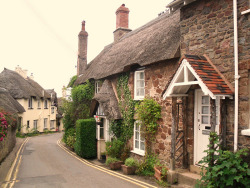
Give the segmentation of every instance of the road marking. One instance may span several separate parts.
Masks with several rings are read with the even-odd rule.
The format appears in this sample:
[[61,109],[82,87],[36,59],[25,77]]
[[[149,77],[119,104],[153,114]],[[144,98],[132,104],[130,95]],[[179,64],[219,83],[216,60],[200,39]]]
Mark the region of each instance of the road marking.
[[[14,186],[15,179],[14,181],[12,180],[11,179],[13,172],[14,169],[16,165],[18,157],[19,157],[20,153],[20,152],[24,147],[24,146],[28,141],[30,138],[26,138],[22,145],[21,146],[18,151],[15,159],[13,163],[12,164],[11,168],[10,169],[8,172],[7,177],[6,175],[5,181],[6,183],[2,185],[2,188],[6,188],[10,183],[13,183]],[[19,158],[19,163],[17,164],[20,164],[20,160]],[[17,174],[17,170],[16,173],[14,174]]]
[[81,158],[78,156],[73,152],[69,150],[64,146],[61,143],[61,139],[59,139],[56,144],[69,154],[86,165],[96,169],[98,170],[106,173],[119,178],[129,182],[137,185],[141,187],[147,187],[158,188],[154,186],[149,184],[133,178],[127,176],[105,168],[98,165],[93,164],[86,160]]

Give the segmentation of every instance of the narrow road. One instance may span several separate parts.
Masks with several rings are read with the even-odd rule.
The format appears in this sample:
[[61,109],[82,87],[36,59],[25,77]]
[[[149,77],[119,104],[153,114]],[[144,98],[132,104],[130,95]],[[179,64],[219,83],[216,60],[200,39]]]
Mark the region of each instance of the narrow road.
[[62,134],[58,133],[53,134],[43,135],[39,136],[30,138],[29,141],[25,144],[24,149],[20,154],[22,158],[17,175],[16,181],[14,185],[15,188],[60,188],[76,188],[81,187],[92,188],[109,188],[114,187],[125,188],[142,187],[127,181],[116,177],[84,164],[58,146],[57,141],[61,138]]

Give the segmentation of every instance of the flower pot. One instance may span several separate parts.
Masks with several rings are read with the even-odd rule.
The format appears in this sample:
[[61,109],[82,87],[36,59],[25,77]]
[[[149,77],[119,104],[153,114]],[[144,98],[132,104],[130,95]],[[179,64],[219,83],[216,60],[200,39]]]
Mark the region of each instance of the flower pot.
[[135,166],[129,167],[131,166],[122,165],[122,169],[123,173],[127,175],[131,175],[135,174],[136,168]]
[[165,179],[167,179],[167,174],[163,176],[162,173],[162,167],[154,167],[155,172],[154,176],[157,180],[161,181]]
[[109,165],[112,171],[113,170],[117,170],[121,169],[121,165],[124,163],[121,161],[117,161],[119,162],[110,163]]

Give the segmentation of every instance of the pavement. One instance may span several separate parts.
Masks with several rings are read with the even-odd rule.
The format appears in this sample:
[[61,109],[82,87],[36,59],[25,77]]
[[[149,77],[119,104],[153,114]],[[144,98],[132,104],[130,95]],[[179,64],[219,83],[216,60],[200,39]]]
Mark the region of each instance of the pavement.
[[[62,136],[62,133],[56,133],[54,134],[42,135],[30,138],[23,146],[13,172],[10,183],[7,182],[7,187],[5,181],[5,187],[26,188],[35,187],[42,188],[44,187],[48,188],[53,187],[71,187],[75,188],[82,187],[102,187],[100,188],[117,187],[121,188],[130,187],[159,187],[156,183],[154,179],[152,179],[134,175],[128,176],[123,175],[121,171],[111,171],[102,163],[97,160],[88,160],[88,161],[77,156],[58,142]],[[12,162],[14,161],[18,150],[24,141],[24,139],[18,139],[17,144],[13,151],[0,166],[0,172],[1,182],[3,182],[4,178],[11,167]]]

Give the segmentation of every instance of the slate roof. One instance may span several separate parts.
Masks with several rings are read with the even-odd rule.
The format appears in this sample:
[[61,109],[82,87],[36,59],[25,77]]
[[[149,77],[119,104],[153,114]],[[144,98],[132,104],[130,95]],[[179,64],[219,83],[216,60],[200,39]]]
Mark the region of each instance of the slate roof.
[[180,57],[179,49],[180,35],[180,30],[179,26],[180,18],[180,13],[181,12],[177,11],[173,14],[169,14],[165,13],[148,23],[139,28],[124,35],[120,40],[105,47],[101,53],[92,61],[88,64],[86,69],[82,75],[79,75],[75,83],[77,85],[83,83],[87,80],[92,78],[97,80],[116,74],[126,71],[128,71],[129,67],[133,65],[137,65],[144,66],[158,62],[178,57]]

